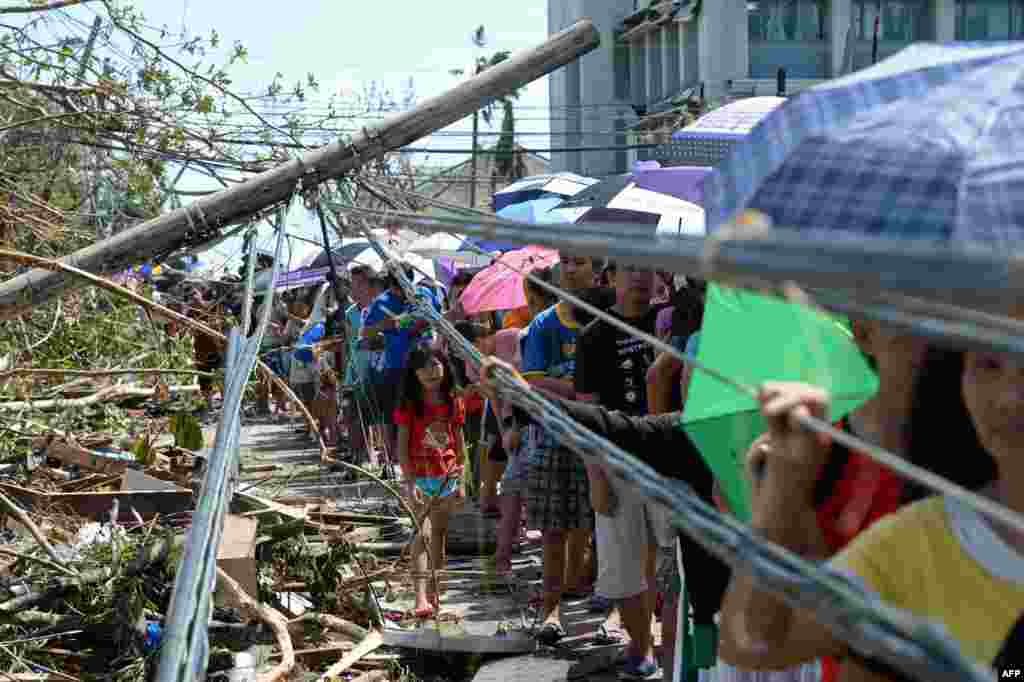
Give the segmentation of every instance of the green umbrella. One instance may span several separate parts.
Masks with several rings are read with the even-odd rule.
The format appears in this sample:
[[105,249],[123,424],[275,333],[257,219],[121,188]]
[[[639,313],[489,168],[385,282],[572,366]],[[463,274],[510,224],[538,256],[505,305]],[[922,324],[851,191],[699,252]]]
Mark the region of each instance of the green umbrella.
[[[698,354],[699,362],[745,385],[758,386],[768,380],[799,381],[823,387],[832,394],[831,419],[842,418],[864,403],[877,391],[879,380],[858,348],[848,327],[836,317],[773,297],[711,285],[708,291]],[[713,471],[732,510],[743,520],[749,520],[750,512],[748,485],[743,470],[743,458],[752,443],[766,428],[755,399],[697,369],[693,375],[681,423]]]

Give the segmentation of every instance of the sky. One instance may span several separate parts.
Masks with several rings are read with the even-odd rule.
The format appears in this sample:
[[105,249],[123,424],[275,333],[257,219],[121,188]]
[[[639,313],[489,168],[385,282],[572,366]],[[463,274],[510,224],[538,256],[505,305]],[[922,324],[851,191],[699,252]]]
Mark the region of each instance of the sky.
[[[321,85],[321,95],[312,97],[312,109],[330,93],[358,93],[373,80],[400,93],[411,77],[418,101],[443,93],[459,81],[449,70],[469,67],[476,55],[505,50],[514,52],[543,43],[547,36],[546,0],[519,0],[512,2],[468,0],[373,2],[354,0],[305,0],[287,3],[257,0],[135,0],[150,25],[166,26],[173,32],[207,35],[215,28],[225,46],[241,40],[250,53],[247,63],[234,66],[231,72],[238,91],[264,91],[276,72],[282,72],[290,84],[312,72]],[[540,79],[525,88],[519,99],[517,132],[541,133],[521,137],[521,142],[537,148],[548,148],[547,79]],[[469,118],[445,130],[462,133],[437,135],[415,144],[419,147],[470,149]],[[242,244],[232,239],[203,256],[206,261],[214,263],[237,257]],[[300,206],[289,217],[289,230],[311,237],[313,226]],[[178,184],[182,190],[205,190],[219,187],[199,174],[186,174]],[[436,166],[457,164],[465,157],[432,154],[420,161]],[[478,25],[484,25],[488,43],[483,49],[474,46],[470,37]],[[73,9],[74,16],[90,23],[95,15],[85,6]],[[270,245],[270,232],[268,228],[260,241]],[[480,144],[491,144],[497,138],[483,136]],[[497,127],[480,126],[483,132],[497,132]]]

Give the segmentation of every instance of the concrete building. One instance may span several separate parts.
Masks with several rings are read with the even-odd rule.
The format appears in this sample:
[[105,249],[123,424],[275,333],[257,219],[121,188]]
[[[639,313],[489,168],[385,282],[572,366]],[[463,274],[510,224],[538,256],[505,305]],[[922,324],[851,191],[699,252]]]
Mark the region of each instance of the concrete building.
[[[786,69],[788,95],[812,84],[870,64],[876,20],[878,24],[879,60],[914,42],[965,40],[975,41],[1024,39],[1024,0],[548,0],[549,33],[561,30],[583,16],[591,18],[602,35],[602,47],[549,77],[552,147],[623,146],[630,140],[624,132],[643,115],[677,107],[686,93],[702,91],[710,102],[729,95],[775,94],[778,68]],[[552,168],[598,177],[626,170],[632,154],[620,151],[553,153]]]

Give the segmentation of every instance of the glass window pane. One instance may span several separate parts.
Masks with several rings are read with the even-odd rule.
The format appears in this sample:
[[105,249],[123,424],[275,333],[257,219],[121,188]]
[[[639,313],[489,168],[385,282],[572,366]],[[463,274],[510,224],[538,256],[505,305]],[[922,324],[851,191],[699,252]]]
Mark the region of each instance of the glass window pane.
[[872,40],[874,36],[874,26],[877,15],[879,21],[879,41],[910,42],[931,39],[931,13],[929,0],[855,0],[854,9],[858,32],[858,38],[862,40]]
[[957,4],[957,40],[996,40],[1019,39],[1024,36],[1022,23],[1024,0],[959,0]]
[[828,37],[828,0],[760,0],[753,9],[748,12],[748,27],[750,41],[771,41],[775,42],[792,41],[825,41]]

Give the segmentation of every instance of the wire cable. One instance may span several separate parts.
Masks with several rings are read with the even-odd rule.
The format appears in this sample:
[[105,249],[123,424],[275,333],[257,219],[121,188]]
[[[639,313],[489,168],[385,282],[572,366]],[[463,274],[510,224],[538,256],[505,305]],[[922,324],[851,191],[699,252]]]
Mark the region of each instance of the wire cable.
[[[919,680],[970,680],[975,681],[990,680],[990,673],[965,658],[938,628],[866,596],[862,589],[832,570],[811,563],[778,546],[763,542],[739,521],[717,512],[683,483],[664,478],[633,456],[573,421],[547,399],[499,369],[494,376],[503,398],[522,409],[570,448],[588,460],[597,459],[648,498],[671,509],[674,523],[721,559],[761,581],[765,587],[798,608],[813,610],[817,617],[864,656],[883,659]],[[368,238],[414,304],[418,314],[443,335],[452,350],[479,368],[482,355],[422,298],[404,276],[402,269],[380,246],[368,230]]]
[[[800,424],[810,431],[829,436],[835,441],[853,450],[862,452],[884,466],[906,478],[935,492],[957,498],[973,509],[1024,533],[1024,517],[995,501],[978,494],[913,464],[905,459],[876,445],[836,428],[828,422],[806,414],[797,416]],[[574,295],[536,277],[499,260],[501,264],[563,300],[624,332],[642,340],[660,352],[667,353],[686,365],[703,372],[733,389],[755,400],[759,397],[758,388],[739,382],[695,359],[690,357],[652,335],[642,331],[586,302]],[[343,210],[364,210],[353,207],[338,206]],[[544,226],[556,230],[553,226]]]

